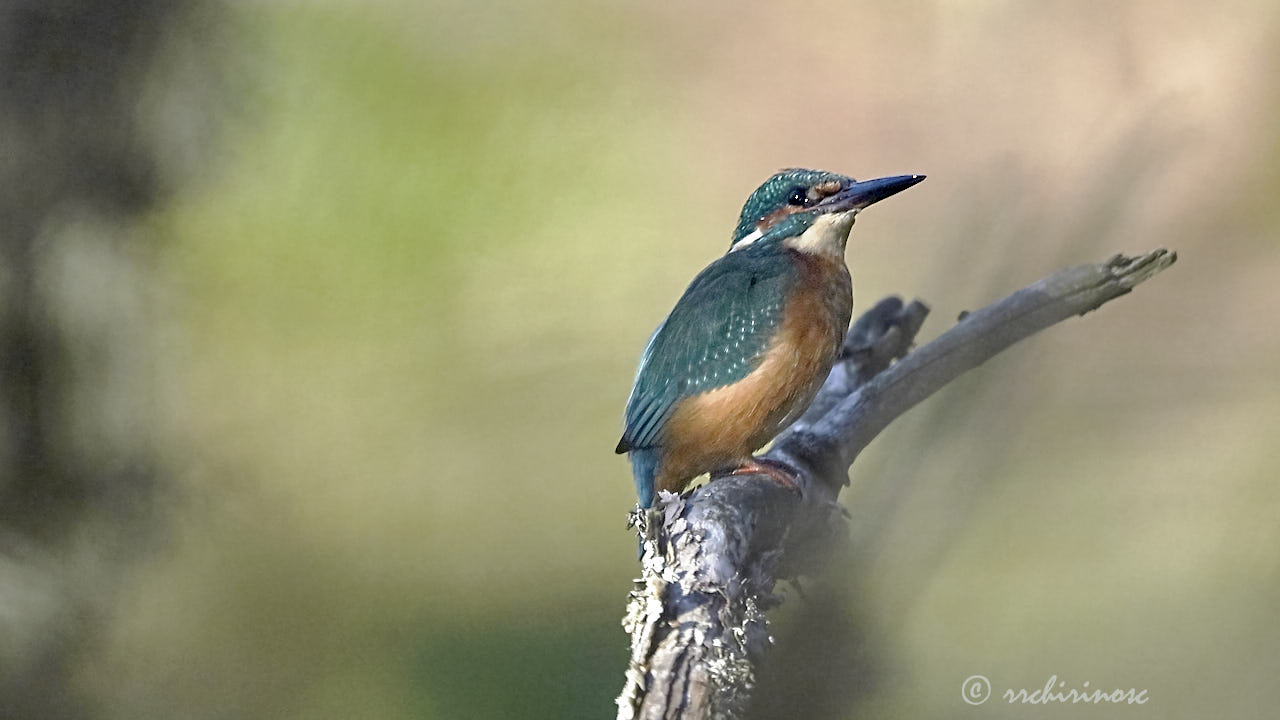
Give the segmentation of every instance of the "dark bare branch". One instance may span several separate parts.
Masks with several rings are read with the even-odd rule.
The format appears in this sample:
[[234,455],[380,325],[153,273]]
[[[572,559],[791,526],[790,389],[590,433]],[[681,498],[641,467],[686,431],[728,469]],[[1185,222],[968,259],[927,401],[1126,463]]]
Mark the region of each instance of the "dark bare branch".
[[908,352],[929,309],[918,301],[905,305],[897,298],[886,298],[857,320],[847,336],[842,357],[804,417],[780,435],[765,456],[796,468],[799,492],[791,491],[764,476],[722,477],[682,498],[663,493],[657,508],[637,518],[644,546],[643,575],[633,591],[624,624],[632,639],[632,653],[623,694],[618,698],[619,718],[742,718],[754,687],[754,661],[769,643],[766,611],[780,601],[772,594],[777,581],[806,572],[822,547],[844,531],[836,498],[857,455],[892,421],[960,375],[1026,337],[1070,317],[1084,314],[1125,293],[1175,262],[1176,254],[1162,249],[1134,258],[1118,255],[1103,263],[1065,269],[961,319],[958,324],[920,349]]

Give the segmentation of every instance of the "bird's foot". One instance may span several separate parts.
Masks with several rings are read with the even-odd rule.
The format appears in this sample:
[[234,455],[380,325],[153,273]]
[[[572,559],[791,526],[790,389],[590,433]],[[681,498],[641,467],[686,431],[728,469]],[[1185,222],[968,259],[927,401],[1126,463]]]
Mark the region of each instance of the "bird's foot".
[[797,480],[799,473],[788,464],[776,460],[753,457],[750,460],[732,471],[729,475],[739,475],[760,474],[768,477],[784,488],[799,494],[800,490]]

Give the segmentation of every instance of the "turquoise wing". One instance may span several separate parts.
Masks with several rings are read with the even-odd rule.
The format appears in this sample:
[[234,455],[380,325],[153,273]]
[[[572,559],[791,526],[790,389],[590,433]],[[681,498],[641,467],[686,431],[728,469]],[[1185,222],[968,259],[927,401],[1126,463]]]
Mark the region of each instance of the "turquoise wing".
[[759,366],[783,320],[783,309],[792,278],[790,259],[775,253],[754,252],[752,247],[720,257],[697,276],[666,319],[653,334],[643,355],[625,413],[624,431],[616,451],[621,453],[660,445],[665,425],[680,400],[740,381]]

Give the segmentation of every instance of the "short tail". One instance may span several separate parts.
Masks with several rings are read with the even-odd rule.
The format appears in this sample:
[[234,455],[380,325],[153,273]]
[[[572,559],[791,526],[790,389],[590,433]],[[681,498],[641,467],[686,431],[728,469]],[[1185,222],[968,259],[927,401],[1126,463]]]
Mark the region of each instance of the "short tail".
[[655,494],[655,477],[659,459],[659,455],[656,449],[650,448],[638,448],[630,450],[629,457],[632,467],[634,480],[640,506],[647,509],[653,505]]

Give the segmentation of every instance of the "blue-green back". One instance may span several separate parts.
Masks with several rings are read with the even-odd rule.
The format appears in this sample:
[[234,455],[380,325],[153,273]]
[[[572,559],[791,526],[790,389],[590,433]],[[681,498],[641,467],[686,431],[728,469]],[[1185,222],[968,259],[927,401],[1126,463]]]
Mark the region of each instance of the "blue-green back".
[[720,258],[698,275],[652,338],[643,356],[625,415],[625,429],[618,451],[655,446],[661,442],[663,429],[679,400],[740,381],[758,367],[781,323],[788,289],[793,281],[791,259],[774,246],[746,247]]

